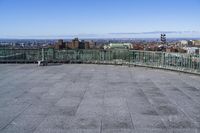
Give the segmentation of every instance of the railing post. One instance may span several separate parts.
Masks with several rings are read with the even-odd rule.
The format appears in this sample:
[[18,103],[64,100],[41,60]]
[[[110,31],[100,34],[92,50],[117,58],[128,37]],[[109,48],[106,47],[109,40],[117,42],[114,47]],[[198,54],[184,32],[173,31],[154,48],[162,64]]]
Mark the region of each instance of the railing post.
[[44,48],[42,48],[42,61],[45,61]]
[[165,53],[161,54],[163,55],[163,63],[162,64],[164,68],[165,66]]
[[53,49],[52,55],[53,53],[52,57],[53,57],[52,61],[54,62],[55,58],[55,49],[53,47],[52,51]]

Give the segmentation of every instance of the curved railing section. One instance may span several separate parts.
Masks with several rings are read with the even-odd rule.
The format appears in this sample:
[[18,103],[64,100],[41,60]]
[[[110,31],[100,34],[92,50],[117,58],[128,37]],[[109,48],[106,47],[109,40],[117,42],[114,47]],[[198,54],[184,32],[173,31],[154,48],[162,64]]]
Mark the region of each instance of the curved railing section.
[[196,74],[200,74],[200,56],[198,55],[187,54],[179,53],[173,53],[159,52],[141,51],[130,51],[130,55],[131,59],[130,60],[130,64],[141,66],[145,66],[148,67],[165,69],[179,71],[183,72],[187,72]]
[[83,50],[79,49],[75,50],[56,50],[51,48],[39,49],[16,49],[0,48],[0,63],[35,63],[40,60],[44,60],[49,63],[80,63],[103,64],[126,65],[132,65],[164,69],[186,72],[197,74],[200,74],[200,56],[198,55],[187,54],[177,53],[155,52],[148,51],[126,50],[122,49],[100,50],[101,49],[95,50]]

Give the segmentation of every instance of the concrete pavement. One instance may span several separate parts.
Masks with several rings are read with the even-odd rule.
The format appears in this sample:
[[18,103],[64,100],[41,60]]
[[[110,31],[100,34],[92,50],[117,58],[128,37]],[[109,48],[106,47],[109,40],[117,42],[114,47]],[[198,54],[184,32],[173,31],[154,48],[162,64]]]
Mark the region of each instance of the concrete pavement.
[[59,65],[55,65],[44,67],[39,67],[33,64],[0,64],[0,132],[5,133],[167,133],[200,133],[200,77],[192,75],[160,70],[135,67],[120,66],[72,64]]

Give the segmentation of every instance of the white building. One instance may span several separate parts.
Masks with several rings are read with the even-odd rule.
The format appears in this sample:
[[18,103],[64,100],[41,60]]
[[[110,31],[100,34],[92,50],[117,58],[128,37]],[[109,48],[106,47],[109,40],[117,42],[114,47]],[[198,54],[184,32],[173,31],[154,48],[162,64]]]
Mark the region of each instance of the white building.
[[131,47],[131,43],[111,43],[109,44],[104,46],[104,49],[118,49],[116,48],[121,49],[129,49]]
[[188,54],[200,54],[199,52],[199,48],[195,47],[183,47],[183,49],[187,51]]

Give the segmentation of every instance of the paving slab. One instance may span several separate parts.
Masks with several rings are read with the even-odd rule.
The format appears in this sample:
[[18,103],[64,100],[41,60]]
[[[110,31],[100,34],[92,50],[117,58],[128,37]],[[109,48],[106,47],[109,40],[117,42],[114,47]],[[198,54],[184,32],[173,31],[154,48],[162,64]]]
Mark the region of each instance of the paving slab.
[[198,133],[200,129],[200,77],[194,75],[154,69],[138,67],[117,66],[107,65],[71,64],[55,65],[39,67],[35,64],[0,64],[0,132],[3,133],[189,133]]

